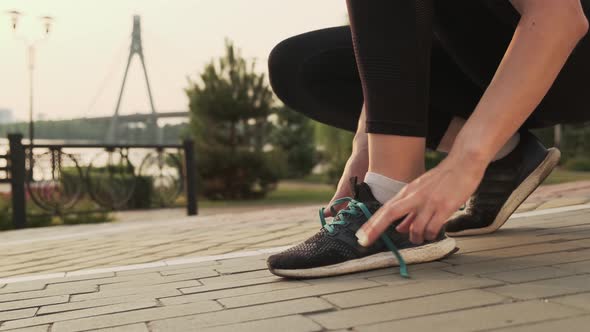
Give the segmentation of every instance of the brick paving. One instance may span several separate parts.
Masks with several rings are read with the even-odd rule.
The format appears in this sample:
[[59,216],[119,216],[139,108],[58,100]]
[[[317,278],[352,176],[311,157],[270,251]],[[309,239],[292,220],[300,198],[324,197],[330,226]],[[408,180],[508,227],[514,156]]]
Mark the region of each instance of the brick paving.
[[[557,327],[569,331],[587,331],[590,324],[590,205],[516,215],[497,234],[457,239],[460,252],[442,261],[410,266],[411,279],[404,279],[392,268],[331,278],[291,281],[274,276],[266,270],[265,259],[276,247],[297,243],[319,229],[315,207],[284,208],[264,211],[157,220],[23,230],[0,233],[0,331],[329,331],[391,331],[397,328],[414,331],[489,331],[554,331]],[[565,198],[567,190],[553,187],[545,190],[546,197]]]

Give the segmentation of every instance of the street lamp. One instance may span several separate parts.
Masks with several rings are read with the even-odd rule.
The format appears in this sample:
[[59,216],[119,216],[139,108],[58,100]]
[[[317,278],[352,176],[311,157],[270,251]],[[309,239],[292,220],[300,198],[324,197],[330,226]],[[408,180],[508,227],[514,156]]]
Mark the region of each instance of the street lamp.
[[50,32],[53,21],[52,16],[44,16],[40,17],[45,32],[41,38],[30,39],[25,36],[18,34],[18,26],[19,20],[23,15],[21,12],[14,10],[6,12],[11,17],[12,29],[16,38],[24,42],[27,48],[29,76],[29,136],[30,144],[33,145],[34,133],[34,121],[33,117],[34,101],[34,84],[33,84],[35,64],[35,47],[37,43],[47,38]]

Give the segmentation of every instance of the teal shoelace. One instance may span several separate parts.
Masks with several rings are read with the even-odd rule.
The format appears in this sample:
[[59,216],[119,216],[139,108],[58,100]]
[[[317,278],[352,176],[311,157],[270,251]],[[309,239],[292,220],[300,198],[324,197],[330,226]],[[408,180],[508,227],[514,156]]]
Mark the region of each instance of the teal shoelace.
[[[331,223],[327,223],[325,219],[325,208],[321,208],[319,212],[320,220],[323,228],[331,234],[335,231],[334,225],[343,225],[347,224],[346,217],[349,216],[359,216],[362,212],[368,219],[371,218],[372,214],[364,203],[357,201],[350,197],[345,197],[335,201],[329,208],[332,213],[332,216],[339,216],[338,220],[334,219]],[[409,276],[406,263],[391,239],[384,232],[380,237],[380,238],[397,259],[399,263],[400,271],[400,275],[405,278],[409,278]],[[335,206],[348,202],[347,208],[340,210],[337,214],[333,206]]]

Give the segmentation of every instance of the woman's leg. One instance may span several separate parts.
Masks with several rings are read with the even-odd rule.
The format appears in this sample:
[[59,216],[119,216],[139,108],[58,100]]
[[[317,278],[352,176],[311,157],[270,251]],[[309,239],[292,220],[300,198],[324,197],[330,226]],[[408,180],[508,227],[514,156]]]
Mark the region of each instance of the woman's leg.
[[426,139],[429,102],[430,70],[430,57],[432,34],[432,0],[412,0],[400,1],[378,0],[371,1],[355,0],[347,0],[356,58],[363,89],[367,114],[366,128],[369,135],[369,171],[397,180],[407,182],[412,180],[424,172],[424,155]]
[[343,26],[313,31],[289,38],[278,44],[272,51],[269,57],[269,72],[271,85],[276,95],[289,107],[309,117],[325,124],[350,131],[355,132],[363,103],[362,89],[355,60],[350,30],[349,26]]
[[[359,118],[364,100],[362,88],[354,53],[350,27],[344,26],[313,31],[289,38],[278,44],[272,51],[269,57],[269,72],[271,84],[276,95],[288,106],[296,111],[325,124],[353,132],[357,130]],[[454,61],[441,46],[439,40],[433,39],[431,63],[431,97],[426,134],[426,142],[428,147],[433,150],[437,148],[454,114],[468,114],[475,106],[482,92],[457,66]],[[390,111],[396,112],[397,108]]]

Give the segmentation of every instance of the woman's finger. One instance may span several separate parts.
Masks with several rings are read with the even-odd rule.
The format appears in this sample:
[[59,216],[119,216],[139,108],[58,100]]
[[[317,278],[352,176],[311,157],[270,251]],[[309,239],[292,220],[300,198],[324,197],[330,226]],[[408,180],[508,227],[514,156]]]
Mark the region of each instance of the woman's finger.
[[434,209],[426,207],[426,208],[422,207],[421,211],[417,211],[417,214],[412,223],[410,227],[409,234],[409,238],[412,243],[417,244],[422,244],[424,241],[424,232],[426,227],[430,221],[430,220],[434,214]]
[[388,202],[378,210],[376,214],[371,217],[357,232],[356,234],[359,243],[363,246],[370,246],[383,232],[390,224],[411,212],[412,210],[413,199],[409,197],[400,200]]
[[425,233],[425,238],[430,241],[432,241],[436,239],[443,226],[450,216],[454,213],[454,209],[448,207],[444,207],[439,210],[433,215],[426,228]]
[[410,228],[410,226],[414,220],[416,215],[415,212],[410,212],[396,228],[396,231],[400,233],[408,233]]

